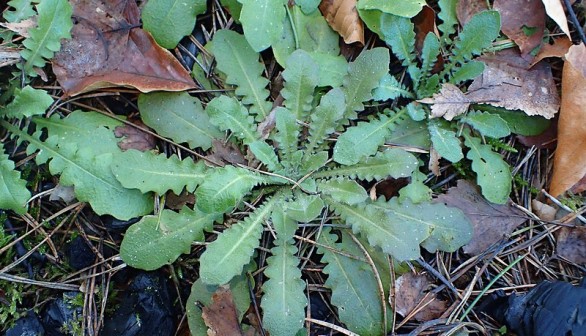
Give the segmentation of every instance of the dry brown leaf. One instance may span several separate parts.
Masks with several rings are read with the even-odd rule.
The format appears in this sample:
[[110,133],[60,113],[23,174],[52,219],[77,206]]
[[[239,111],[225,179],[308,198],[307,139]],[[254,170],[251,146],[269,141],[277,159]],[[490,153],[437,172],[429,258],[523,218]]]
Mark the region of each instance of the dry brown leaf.
[[532,209],[533,211],[541,220],[550,222],[551,221],[555,220],[556,212],[557,214],[557,209],[547,204],[541,202],[535,199],[534,198],[531,202]]
[[447,120],[452,120],[453,118],[466,112],[469,106],[473,102],[456,86],[449,83],[443,83],[439,93],[433,94],[433,98],[426,98],[417,101],[421,103],[431,104],[431,117],[436,118],[443,117]]
[[12,65],[18,63],[20,60],[20,52],[21,51],[16,48],[6,47],[4,46],[0,46],[0,67],[3,67]]
[[441,157],[437,151],[432,147],[429,152],[430,156],[429,162],[428,164],[428,168],[435,176],[439,176],[440,174],[440,161],[439,161]]
[[447,309],[448,305],[446,301],[442,301],[438,299],[432,294],[426,295],[432,283],[425,275],[421,274],[406,273],[397,279],[395,285],[396,299],[395,297],[396,307],[396,312],[405,317],[417,307],[426,305],[414,315],[414,319],[418,321],[429,321],[439,317]]
[[359,42],[364,46],[364,27],[362,21],[359,16],[356,6],[357,0],[322,0],[319,9],[331,27],[343,37],[344,41],[348,44]]
[[[554,196],[559,196],[580,181],[586,174],[586,66],[586,48],[583,43],[571,47],[566,55],[566,61],[563,68],[562,77],[562,98],[560,114],[558,124],[558,143],[554,160],[553,173],[549,193]],[[585,189],[579,190],[572,190],[579,193]]]
[[[528,54],[541,45],[545,26],[545,11],[543,3],[539,0],[520,0],[516,1],[506,0],[495,0],[493,7],[500,13],[501,21],[501,28],[502,32],[517,44],[523,56]],[[532,30],[530,35],[526,35],[527,30]]]
[[545,58],[554,57],[560,58],[564,56],[568,52],[569,48],[573,45],[571,40],[564,36],[553,40],[553,44],[544,44],[540,50],[531,63],[531,67],[540,61]]
[[224,143],[224,141],[216,139],[212,139],[212,149],[211,154],[205,157],[218,164],[224,164],[226,163],[236,165],[240,164],[247,165],[247,160],[237,147],[230,143]]
[[558,231],[556,253],[560,256],[577,264],[582,265],[586,264],[586,227],[582,226],[577,227],[563,227]]
[[195,195],[184,190],[180,195],[176,195],[170,191],[166,194],[165,202],[165,206],[171,209],[175,210],[179,210],[183,209],[186,205],[190,205],[190,209],[195,203]]
[[[125,124],[124,126],[120,126],[116,127],[114,133],[116,137],[125,137],[119,143],[118,141],[118,145],[122,150],[135,149],[141,151],[146,151],[155,148],[156,144],[156,138],[152,135],[137,128],[130,125]],[[134,120],[131,122],[141,128],[147,129],[148,128],[142,121],[138,120]]]
[[21,36],[26,38],[30,37],[29,32],[28,34],[29,29],[33,28],[37,26],[37,16],[32,17],[18,22],[6,22],[0,23],[0,27],[1,26],[10,30],[16,33]]
[[476,13],[489,9],[488,8],[485,0],[460,0],[457,4],[456,11],[458,20],[463,27]]
[[555,21],[563,32],[571,39],[569,28],[567,22],[567,20],[561,0],[542,0],[543,4],[544,4],[545,10],[548,16]]
[[212,303],[202,308],[202,317],[208,329],[208,336],[243,336],[239,322],[238,315],[230,289],[225,286],[220,286],[212,296]]
[[550,67],[547,63],[541,62],[529,70],[529,62],[522,58],[518,51],[509,49],[490,56],[484,56],[480,58],[486,65],[484,72],[472,82],[468,90],[467,96],[470,100],[481,103],[487,103],[494,106],[503,107],[510,110],[521,110],[530,116],[537,115],[550,119],[558,112],[560,101]]
[[160,90],[171,91],[181,91],[194,88],[195,84],[189,74],[169,51],[158,46],[150,34],[140,28],[140,12],[134,0],[70,0],[73,7],[74,26],[72,30],[72,39],[63,40],[61,51],[57,53],[53,61],[53,70],[66,95],[71,96],[101,88],[117,86],[133,87],[143,92]]
[[477,255],[484,252],[493,244],[497,242],[510,233],[518,226],[525,222],[526,218],[522,212],[513,207],[509,204],[502,205],[490,203],[483,197],[476,186],[465,180],[457,180],[457,186],[449,189],[447,193],[439,196],[435,201],[440,202],[459,209],[469,218],[473,225],[474,231],[471,241],[463,248],[464,252],[471,255]]

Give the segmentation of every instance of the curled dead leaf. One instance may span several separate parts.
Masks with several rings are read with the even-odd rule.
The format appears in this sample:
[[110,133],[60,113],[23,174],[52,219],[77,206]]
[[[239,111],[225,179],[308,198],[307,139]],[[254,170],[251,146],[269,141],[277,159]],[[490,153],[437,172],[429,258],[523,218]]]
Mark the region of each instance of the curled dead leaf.
[[346,43],[349,44],[356,42],[364,43],[364,26],[356,8],[357,0],[322,0],[319,8],[329,25],[337,32],[341,35]]
[[563,32],[571,39],[571,37],[564,9],[561,0],[542,0],[545,7],[545,10],[548,16],[555,21]]
[[72,39],[64,40],[60,50],[53,60],[53,70],[66,95],[71,96],[101,88],[117,86],[133,87],[144,93],[158,90],[179,91],[195,88],[195,84],[190,75],[170,52],[157,45],[149,33],[140,28],[140,13],[135,1],[129,0],[72,0],[74,25],[72,32]]
[[[554,158],[553,175],[551,180],[549,193],[555,197],[560,195],[574,186],[586,175],[586,114],[584,108],[586,104],[586,65],[586,47],[583,43],[571,47],[566,55],[566,60],[564,64],[562,75],[562,97],[558,128],[558,143]],[[583,184],[582,188],[571,190],[576,193],[586,190]]]
[[564,56],[568,52],[569,48],[573,45],[571,40],[564,36],[553,40],[553,44],[544,44],[541,48],[538,53],[533,60],[530,66],[531,67],[540,61],[545,58],[554,57],[560,58]]

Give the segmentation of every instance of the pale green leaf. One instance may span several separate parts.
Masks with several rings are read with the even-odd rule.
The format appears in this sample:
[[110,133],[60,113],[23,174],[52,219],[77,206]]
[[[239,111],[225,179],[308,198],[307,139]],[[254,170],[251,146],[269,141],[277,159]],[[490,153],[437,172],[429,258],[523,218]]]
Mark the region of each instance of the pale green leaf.
[[220,2],[222,6],[227,8],[230,14],[234,20],[238,23],[240,23],[239,19],[242,8],[242,4],[237,0],[220,0]]
[[404,86],[393,76],[387,72],[381,79],[379,84],[373,91],[373,99],[377,101],[381,101],[392,100],[400,97],[413,98],[412,93]]
[[412,18],[419,13],[424,5],[426,5],[426,0],[411,0],[391,1],[369,0],[362,0],[357,3],[357,8],[363,10],[378,10],[384,13],[391,14],[408,18]]
[[363,111],[364,107],[363,102],[373,99],[372,90],[377,87],[382,77],[389,72],[389,65],[390,57],[388,49],[379,47],[368,50],[362,52],[353,62],[349,63],[347,76],[344,80],[343,90],[346,97],[347,107],[345,117],[353,119],[356,112]]
[[[366,261],[362,250],[350,237],[346,232],[342,231],[342,241],[336,244],[337,236],[331,233],[330,228],[325,228],[319,238],[318,253],[322,254],[322,262],[326,263],[323,272],[329,275],[324,285],[332,290],[331,302],[338,308],[338,314],[341,320],[349,330],[364,336],[383,334],[383,314],[382,305],[387,303],[382,302],[376,278],[371,266]],[[383,269],[379,269],[378,274],[384,275]],[[387,304],[387,312],[392,311]],[[337,250],[345,254],[336,253]],[[384,286],[389,282],[385,281]],[[352,258],[347,255],[357,257]],[[386,271],[388,275],[388,266]]]
[[472,60],[467,62],[460,67],[454,70],[453,74],[451,76],[449,82],[455,85],[457,85],[466,81],[471,80],[479,76],[483,73],[485,67],[484,63],[480,61],[476,61]]
[[206,111],[209,116],[211,123],[217,126],[222,130],[230,130],[234,136],[242,140],[246,145],[253,142],[260,138],[255,126],[253,118],[248,114],[248,110],[242,105],[238,99],[222,95],[215,98],[209,102],[206,108]]
[[330,86],[335,88],[341,86],[343,83],[344,79],[348,72],[348,63],[344,57],[340,55],[333,55],[317,52],[311,52],[310,54],[313,60],[318,64],[319,72],[319,81],[318,86],[323,87]]
[[466,116],[461,119],[461,121],[470,125],[484,136],[495,138],[500,138],[508,136],[511,132],[507,123],[507,122],[497,115],[495,114],[491,114],[487,112],[471,111]]
[[481,188],[483,196],[489,201],[494,203],[503,204],[507,202],[512,186],[512,177],[510,169],[508,165],[499,154],[492,151],[491,146],[487,145],[481,143],[480,139],[471,136],[465,132],[464,134],[465,140],[465,144],[469,149],[466,157],[472,161],[472,168],[477,174],[477,183]]
[[322,0],[295,0],[295,4],[299,6],[304,14],[310,14],[314,12],[318,7],[321,1]]
[[500,30],[500,14],[496,11],[492,10],[478,13],[473,16],[463,28],[459,34],[452,50],[453,56],[449,65],[443,70],[442,75],[452,73],[455,65],[463,63],[473,58],[473,56],[478,55],[486,48],[490,47],[493,41],[499,36]]
[[357,8],[359,15],[362,20],[370,30],[379,36],[382,40],[384,37],[381,30],[381,17],[384,15],[389,15],[377,10],[366,10],[359,8]]
[[17,118],[30,117],[34,115],[40,115],[45,113],[46,109],[50,107],[53,102],[52,97],[45,90],[35,89],[27,85],[21,90],[17,88],[14,93],[14,97],[11,103],[10,103],[5,107],[0,109],[0,114],[7,118]]
[[512,133],[527,136],[532,136],[542,134],[550,125],[551,121],[540,116],[529,116],[524,112],[519,110],[513,111],[502,108],[489,105],[482,105],[474,107],[478,110],[486,111],[492,114],[495,114],[507,122],[508,126]]
[[325,19],[319,11],[315,11],[308,15],[302,13],[302,10],[297,5],[289,8],[288,14],[280,24],[281,30],[278,38],[273,42],[272,47],[275,58],[280,65],[284,66],[286,61],[290,54],[296,50],[301,49],[313,54],[313,53],[326,55],[332,57],[339,55],[340,51],[338,42],[339,38],[338,34],[332,30]]
[[6,20],[8,22],[14,23],[31,17],[36,14],[33,9],[32,2],[34,1],[28,0],[12,0],[6,3],[15,10],[11,10],[7,9],[3,12],[3,16]]
[[308,155],[304,155],[301,163],[301,167],[302,174],[304,174],[315,171],[324,166],[325,166],[329,158],[329,154],[325,151],[321,151],[313,154]]
[[140,112],[141,118],[146,125],[156,130],[159,135],[170,138],[174,141],[180,143],[188,143],[191,148],[196,148],[201,147],[204,151],[210,148],[213,139],[222,138],[224,134],[211,124],[208,116],[203,109],[200,100],[191,96],[185,92],[151,92],[153,93],[141,94],[138,99],[138,105]]
[[317,185],[318,191],[330,197],[337,202],[345,203],[351,205],[359,204],[365,202],[368,198],[366,190],[355,181],[341,178],[334,179],[317,181]]
[[410,183],[404,187],[399,190],[399,201],[402,202],[406,201],[408,199],[412,202],[416,204],[424,202],[429,202],[432,198],[432,191],[429,187],[424,184],[424,182],[427,176],[419,171],[420,170],[415,170],[412,175]]
[[284,99],[284,104],[294,115],[297,119],[302,120],[306,119],[312,107],[315,88],[319,82],[319,68],[308,53],[302,50],[297,50],[291,54],[287,60],[285,70],[281,75],[285,81],[281,93]]
[[266,183],[267,179],[255,172],[246,169],[230,166],[226,166],[221,168],[217,168],[209,172],[196,191],[197,203],[198,208],[207,213],[224,213],[232,210],[244,196],[250,192],[253,187],[259,184]]
[[195,26],[197,15],[205,13],[206,9],[206,0],[191,0],[187,1],[181,0],[149,0],[142,9],[141,13],[141,17],[143,24],[143,28],[149,32],[160,46],[167,49],[174,49],[182,38],[190,34]]
[[[192,335],[207,335],[208,328],[202,317],[202,312],[199,303],[207,307],[212,301],[212,296],[220,286],[213,285],[205,285],[201,279],[197,279],[192,285],[190,295],[187,300],[185,307],[187,319],[190,331]],[[250,306],[249,279],[252,283],[251,286],[254,286],[254,279],[247,276],[247,272],[256,270],[256,265],[246,265],[244,273],[235,277],[228,284],[231,291],[238,316],[238,321],[240,321]]]
[[415,121],[421,121],[427,118],[427,113],[423,106],[417,102],[410,102],[406,107],[407,112],[410,118]]
[[387,137],[386,142],[395,145],[401,145],[419,148],[426,150],[430,148],[431,144],[430,135],[427,126],[427,121],[415,121],[408,117],[406,117],[396,123],[396,127],[391,133],[389,137]]
[[267,259],[267,267],[263,273],[270,279],[265,281],[262,287],[264,294],[260,304],[263,309],[263,326],[269,331],[271,335],[294,335],[303,328],[305,317],[305,308],[308,303],[305,293],[305,283],[301,278],[301,271],[297,266],[300,260],[295,255],[297,249],[294,245],[284,244],[270,249],[273,255]]
[[71,38],[70,32],[73,26],[71,18],[72,14],[72,7],[67,0],[42,0],[36,7],[38,15],[37,20],[37,27],[28,30],[29,37],[22,42],[25,49],[21,50],[21,55],[26,61],[22,66],[23,71],[28,75],[34,77],[38,76],[37,72],[32,68],[41,68],[45,66],[46,61],[52,58],[55,52],[59,51],[61,47],[61,39],[67,38]]
[[399,202],[397,198],[393,198],[387,202],[381,200],[372,205],[382,210],[393,220],[402,223],[406,226],[415,226],[429,233],[429,237],[424,240],[421,245],[432,254],[438,250],[449,252],[453,252],[470,241],[472,234],[472,225],[466,216],[458,209],[449,207],[442,203],[433,203],[427,202],[418,204],[414,204],[407,200]]
[[172,190],[176,195],[180,195],[184,187],[188,192],[193,192],[198,184],[202,182],[206,176],[205,167],[203,161],[196,163],[190,158],[181,160],[175,155],[168,158],[165,154],[156,154],[150,151],[143,152],[131,149],[127,151],[114,154],[112,161],[111,168],[116,178],[125,188],[134,189],[138,189],[144,193],[152,191],[160,195],[165,194],[168,190]]
[[431,119],[428,124],[428,128],[433,146],[440,156],[452,162],[457,162],[464,158],[461,146],[461,143],[455,132],[450,129],[447,122],[437,119]]
[[0,142],[0,209],[9,209],[14,211],[19,214],[24,214],[27,210],[27,203],[31,196],[30,192],[26,186],[26,181],[22,179],[20,172],[14,169],[15,167],[14,162],[10,160],[8,155],[4,154],[4,149],[2,144]]
[[422,64],[419,72],[423,77],[419,76],[418,78],[414,79],[415,84],[414,86],[416,90],[420,96],[419,87],[422,81],[426,81],[431,73],[440,53],[440,45],[439,41],[437,37],[434,33],[430,32],[426,35],[421,53]]
[[278,29],[286,15],[285,5],[287,4],[287,0],[239,0],[242,4],[242,9],[240,15],[240,21],[242,25],[246,39],[254,51],[259,52],[264,50],[269,47],[279,36],[280,30]]
[[[49,172],[54,175],[60,174],[60,184],[64,186],[74,186],[75,196],[79,201],[88,202],[98,215],[109,214],[121,220],[126,220],[149,213],[153,208],[151,195],[145,195],[136,189],[126,189],[117,181],[110,168],[113,154],[121,151],[117,145],[117,141],[112,131],[104,127],[94,127],[90,124],[68,124],[69,118],[74,119],[77,114],[100,115],[96,113],[86,113],[77,111],[71,114],[62,122],[65,127],[69,127],[71,132],[66,134],[52,134],[52,128],[47,126],[49,137],[44,141],[38,140],[43,132],[39,131],[32,136],[5,122],[1,124],[22,140],[29,142],[27,149],[27,155],[38,151],[35,159],[38,165],[49,162]],[[76,137],[85,132],[88,138],[100,139],[86,141],[92,146],[83,146],[76,142]],[[57,124],[57,120],[52,120],[53,124]]]
[[321,198],[317,195],[308,195],[304,193],[296,193],[294,200],[289,201],[285,203],[284,207],[286,216],[292,219],[297,220],[295,221],[306,223],[310,222],[319,216],[323,210],[324,204]]
[[327,137],[335,131],[334,127],[343,116],[346,107],[344,94],[341,89],[337,88],[331,90],[322,97],[320,103],[311,115],[311,120],[309,126],[309,135],[306,141],[305,158],[315,153],[315,149],[327,139]]
[[360,233],[367,238],[370,244],[381,247],[384,252],[389,254],[400,261],[416,259],[420,257],[419,244],[428,237],[430,233],[426,225],[416,220],[410,222],[406,222],[404,217],[398,216],[393,212],[386,211],[387,209],[379,205],[371,204],[356,206],[348,205],[330,200],[326,199],[328,204],[333,208],[335,212],[341,216],[344,221],[350,225],[355,233]]
[[338,163],[345,165],[350,165],[355,164],[363,160],[363,158],[373,155],[378,151],[378,148],[384,144],[385,140],[390,134],[396,123],[405,111],[403,110],[390,116],[380,114],[378,119],[374,119],[368,122],[360,122],[355,126],[347,128],[337,139],[334,149],[333,159]]
[[271,216],[271,221],[277,236],[276,239],[278,245],[281,245],[287,242],[292,240],[294,234],[298,227],[297,222],[288,216],[284,207],[276,207]]
[[214,54],[217,64],[217,69],[226,74],[226,83],[236,86],[235,94],[241,98],[244,105],[251,105],[250,113],[257,116],[257,120],[264,120],[269,114],[273,105],[266,100],[269,96],[269,92],[266,88],[269,81],[263,77],[264,67],[259,61],[259,54],[254,51],[243,36],[231,30],[222,29],[217,31],[213,38],[213,42],[211,46],[210,51]]
[[354,165],[337,167],[326,170],[322,170],[311,175],[315,178],[339,177],[348,177],[354,179],[356,178],[369,181],[374,179],[379,180],[390,176],[394,178],[409,177],[413,170],[417,168],[418,162],[416,157],[410,153],[398,148],[391,148],[378,153],[373,157],[368,157],[360,163]]
[[221,285],[227,283],[235,276],[241,273],[243,268],[250,260],[259,242],[263,229],[263,223],[270,215],[275,205],[280,200],[277,196],[268,201],[262,206],[257,208],[250,216],[225,230],[220,234],[216,240],[209,244],[200,259],[200,277],[204,283],[214,285]]
[[258,140],[248,145],[250,150],[258,160],[265,164],[270,171],[274,172],[282,168],[281,164],[279,163],[278,158],[274,151],[274,147],[269,145],[265,141],[261,140]]
[[165,209],[158,215],[145,216],[138,222],[130,226],[125,233],[120,249],[120,255],[123,261],[130,266],[148,271],[153,270],[172,263],[182,254],[190,253],[191,245],[194,241],[204,241],[204,229],[210,231],[214,221],[222,217],[218,214],[206,214],[198,210],[191,210],[185,207],[178,213]]
[[415,63],[415,39],[414,26],[410,19],[390,14],[382,14],[380,23],[384,41],[391,47],[392,51],[402,63],[405,67]]
[[298,147],[299,126],[294,115],[286,108],[279,107],[274,110],[277,133],[276,132],[275,139],[278,144],[280,150],[281,160],[284,165],[296,165],[300,162],[293,160],[294,154],[297,151]]
[[442,45],[448,43],[452,40],[450,36],[456,32],[455,28],[458,22],[456,11],[458,0],[439,0],[438,5],[440,9],[438,16],[443,22],[437,26],[439,30],[442,34]]

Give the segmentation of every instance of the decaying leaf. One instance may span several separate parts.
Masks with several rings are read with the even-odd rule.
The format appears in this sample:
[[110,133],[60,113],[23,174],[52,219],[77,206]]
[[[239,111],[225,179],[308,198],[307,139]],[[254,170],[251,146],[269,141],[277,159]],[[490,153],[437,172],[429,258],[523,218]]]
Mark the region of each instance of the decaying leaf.
[[122,86],[133,87],[143,92],[159,90],[170,91],[182,91],[196,87],[189,74],[170,52],[158,46],[150,34],[140,28],[140,13],[135,1],[123,0],[106,1],[102,0],[71,0],[75,22],[72,32],[72,39],[64,40],[60,51],[53,60],[53,70],[66,95],[71,96],[105,87]]
[[243,335],[239,324],[238,315],[230,289],[226,286],[220,286],[212,296],[212,303],[202,309],[202,316],[206,325],[208,326],[208,336],[217,336],[232,335],[234,336]]
[[472,183],[465,180],[459,180],[456,187],[450,188],[447,193],[439,196],[435,201],[460,209],[469,218],[473,225],[474,231],[472,239],[463,249],[465,253],[472,255],[477,255],[483,252],[493,244],[512,232],[515,228],[527,220],[522,212],[514,208],[508,204],[501,205],[488,202],[480,193]]
[[[115,128],[114,134],[118,137],[124,137],[124,139],[119,142],[118,145],[122,150],[135,149],[141,151],[146,151],[155,148],[156,144],[156,140],[154,136],[139,129],[140,128],[134,127],[126,124],[123,126],[119,126]],[[142,121],[138,120],[134,120],[133,124],[137,125],[138,127],[146,129],[147,127]]]
[[0,23],[0,26],[12,31],[23,37],[28,38],[30,37],[29,32],[28,34],[29,29],[33,28],[37,26],[37,16],[32,16],[34,17],[16,22],[6,22]]
[[12,48],[3,46],[0,46],[0,67],[3,67],[12,65],[18,63],[20,60],[20,50],[16,48]]
[[224,163],[236,165],[240,164],[247,165],[247,160],[237,147],[230,143],[225,143],[221,140],[214,139],[212,142],[212,149],[211,154],[207,156],[208,159],[219,164],[224,164]]
[[431,104],[431,116],[435,118],[443,117],[448,120],[452,120],[453,118],[466,112],[469,106],[473,102],[456,86],[449,83],[443,83],[439,93],[434,94],[432,98],[426,98],[417,101],[421,103]]
[[356,42],[364,43],[364,27],[357,10],[356,7],[357,0],[323,0],[319,7],[320,10],[330,26],[343,37],[344,41],[348,44]]
[[397,279],[395,284],[396,299],[396,312],[405,317],[416,308],[419,306],[424,306],[414,315],[414,319],[418,321],[429,321],[439,317],[448,307],[448,302],[437,299],[435,295],[427,293],[430,288],[431,282],[426,275],[422,274],[406,273]]
[[501,19],[501,28],[502,32],[515,42],[521,51],[522,55],[528,54],[541,44],[545,26],[545,9],[541,0],[509,1],[511,0],[495,0],[493,7],[500,13]]
[[571,37],[568,25],[567,20],[561,0],[542,0],[545,7],[545,10],[548,16],[555,21],[563,32],[571,39]]
[[458,20],[463,27],[467,22],[477,13],[488,9],[487,4],[485,0],[459,0],[457,4],[456,11]]
[[[583,112],[586,105],[586,66],[586,48],[583,43],[571,47],[566,55],[566,61],[563,68],[562,85],[562,99],[558,127],[558,145],[555,155],[552,180],[550,186],[550,194],[557,196],[570,189],[586,175],[586,113]],[[572,192],[577,193],[585,190],[583,186],[577,189],[572,189]]]
[[564,56],[568,52],[569,48],[573,45],[571,40],[563,35],[562,37],[554,39],[552,44],[544,44],[541,48],[538,53],[532,61],[531,67],[540,61],[545,58],[554,57],[560,58]]
[[560,101],[550,67],[547,63],[542,62],[529,69],[529,62],[522,58],[518,52],[513,50],[506,50],[493,55],[479,58],[486,64],[484,72],[472,82],[468,90],[467,97],[471,100],[477,102],[484,102],[494,106],[503,107],[510,110],[522,110],[529,116],[538,115],[550,119],[558,112]]
[[557,209],[547,204],[541,202],[535,199],[533,199],[531,203],[532,209],[533,211],[541,220],[546,221],[553,221],[555,218],[557,211]]
[[564,227],[559,230],[557,237],[557,242],[556,253],[560,256],[573,262],[580,265],[586,264],[586,227],[582,226],[577,227]]

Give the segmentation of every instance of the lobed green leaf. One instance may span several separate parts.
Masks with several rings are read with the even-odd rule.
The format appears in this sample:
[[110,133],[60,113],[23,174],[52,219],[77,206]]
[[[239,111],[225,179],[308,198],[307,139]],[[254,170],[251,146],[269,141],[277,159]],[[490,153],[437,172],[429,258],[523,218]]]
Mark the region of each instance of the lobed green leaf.
[[452,162],[457,162],[464,158],[463,152],[462,151],[460,139],[457,137],[455,132],[451,130],[448,123],[439,119],[431,119],[428,124],[428,128],[433,147],[438,153],[442,157]]
[[313,174],[313,178],[343,177],[347,177],[353,179],[358,178],[358,179],[370,181],[374,179],[379,180],[390,176],[394,178],[408,177],[417,166],[419,161],[410,153],[398,148],[391,148],[378,153],[373,157],[369,157],[357,164],[348,166],[341,166],[325,170],[319,171]]
[[300,260],[295,255],[298,249],[294,246],[286,243],[271,249],[273,255],[267,259],[267,267],[263,273],[269,278],[262,286],[264,294],[260,304],[263,309],[263,326],[269,331],[271,335],[296,335],[298,331],[303,328],[305,317],[305,308],[308,303],[305,293],[305,283],[301,278],[301,271],[297,266]]
[[236,86],[235,94],[241,98],[244,105],[250,105],[250,113],[256,116],[257,120],[264,120],[270,113],[272,104],[266,100],[269,96],[269,92],[266,88],[269,81],[263,77],[264,67],[258,60],[259,56],[249,45],[244,36],[230,30],[223,29],[217,31],[213,39],[210,50],[214,54],[217,64],[217,69],[226,74],[226,83],[232,85]]
[[512,177],[510,169],[508,165],[498,153],[495,153],[489,145],[482,144],[480,139],[465,133],[464,132],[465,141],[465,145],[470,149],[465,157],[472,160],[472,168],[477,174],[477,181],[481,188],[482,193],[485,198],[491,202],[499,204],[503,204],[507,202],[512,186]]
[[325,141],[330,134],[334,133],[335,129],[334,127],[343,116],[346,107],[344,94],[341,89],[337,88],[331,90],[322,97],[320,103],[312,114],[309,126],[309,135],[306,140],[307,144],[303,156],[308,157],[312,155],[316,152],[316,148]]
[[282,76],[285,81],[281,94],[284,99],[284,104],[294,115],[298,120],[305,120],[312,108],[314,93],[315,88],[319,82],[319,69],[317,65],[306,51],[302,50],[296,50],[287,59],[285,71],[283,71]]
[[37,27],[29,30],[29,37],[25,39],[22,43],[25,48],[21,52],[21,56],[26,60],[22,67],[23,71],[28,75],[32,77],[38,76],[37,72],[32,68],[41,68],[45,66],[46,61],[52,58],[55,52],[59,51],[61,47],[61,39],[67,38],[71,38],[70,32],[73,26],[72,19],[72,7],[67,0],[42,0],[36,7],[38,15],[37,20]]
[[178,213],[165,209],[157,215],[144,216],[140,221],[130,226],[125,233],[120,249],[120,254],[123,261],[130,266],[148,271],[153,270],[172,263],[182,254],[190,253],[191,245],[194,241],[204,241],[204,230],[210,231],[214,221],[222,217],[218,214],[208,214],[185,207]]
[[440,9],[438,16],[443,22],[437,26],[442,35],[441,41],[443,45],[449,44],[451,40],[450,35],[454,34],[456,31],[455,27],[457,26],[458,22],[456,11],[458,0],[439,0],[438,5]]
[[412,0],[392,1],[366,0],[362,0],[356,5],[357,9],[364,10],[378,10],[384,13],[391,14],[408,18],[412,18],[419,13],[424,5],[426,5],[426,0]]
[[[345,231],[341,231],[342,241],[336,244],[338,237],[331,233],[330,228],[325,228],[319,238],[318,253],[322,254],[322,262],[326,263],[323,272],[329,275],[324,285],[332,290],[331,302],[338,308],[338,314],[341,320],[349,330],[361,335],[383,335],[383,314],[382,305],[387,303],[381,301],[378,284],[372,267],[363,260],[364,253]],[[379,275],[389,274],[388,266],[377,264]],[[389,317],[388,322],[390,322],[392,314],[389,305],[387,309]],[[383,286],[390,284],[388,280],[383,282]],[[337,253],[338,250],[345,254]],[[347,256],[356,256],[352,258]]]
[[393,76],[387,72],[381,79],[379,84],[373,91],[373,99],[377,101],[381,101],[392,100],[400,97],[413,98],[413,94]]
[[263,223],[270,215],[273,209],[280,198],[274,197],[255,210],[250,216],[225,230],[220,234],[216,240],[209,244],[200,259],[200,277],[205,284],[216,285],[226,284],[235,276],[242,273],[243,268],[250,260],[259,242],[263,229]]
[[27,182],[21,178],[20,172],[14,169],[15,167],[14,162],[10,160],[8,155],[4,154],[4,147],[0,142],[0,209],[9,209],[19,214],[24,214],[27,210],[27,203],[31,196],[30,192],[26,186]]
[[17,88],[15,89],[13,101],[5,107],[0,109],[0,115],[1,115],[7,118],[18,118],[18,119],[30,117],[34,115],[42,115],[50,107],[53,102],[53,98],[45,90],[35,89],[28,85],[21,90]]
[[213,139],[223,138],[223,133],[215,126],[210,121],[210,119],[202,107],[200,100],[191,96],[185,92],[153,92],[151,93],[141,94],[138,99],[138,105],[142,121],[148,126],[154,129],[159,135],[170,138],[177,143],[188,143],[191,148],[196,148],[200,147],[204,150],[210,149]]
[[248,111],[241,103],[238,99],[222,95],[211,100],[206,107],[206,111],[210,118],[210,122],[218,127],[222,130],[228,130],[232,132],[234,136],[242,140],[245,144],[249,144],[260,138],[255,126],[253,118],[249,116]]
[[203,161],[196,163],[190,158],[181,160],[175,155],[168,158],[165,154],[157,154],[151,151],[143,152],[131,149],[127,151],[114,154],[111,166],[112,171],[116,178],[125,188],[134,189],[138,189],[144,193],[153,191],[160,195],[165,194],[168,190],[172,190],[176,195],[180,195],[184,187],[188,192],[193,192],[197,186],[206,178],[205,167]]
[[30,18],[36,14],[34,10],[32,5],[33,1],[31,0],[11,0],[6,3],[15,10],[11,10],[7,9],[3,12],[3,16],[6,20],[8,22],[14,23],[26,19]]
[[253,187],[259,184],[266,183],[268,179],[255,172],[246,169],[230,166],[226,166],[221,168],[217,168],[207,174],[204,180],[196,190],[197,203],[197,207],[205,213],[223,213],[231,211],[245,195],[249,193]]
[[310,222],[319,216],[324,208],[324,204],[322,199],[317,195],[309,195],[300,192],[295,194],[295,198],[285,203],[284,206],[286,216],[296,221],[306,223]]
[[365,202],[368,198],[366,190],[356,182],[357,181],[341,178],[336,178],[334,179],[317,181],[317,185],[318,191],[330,197],[335,201],[345,203],[351,205],[356,205]]

